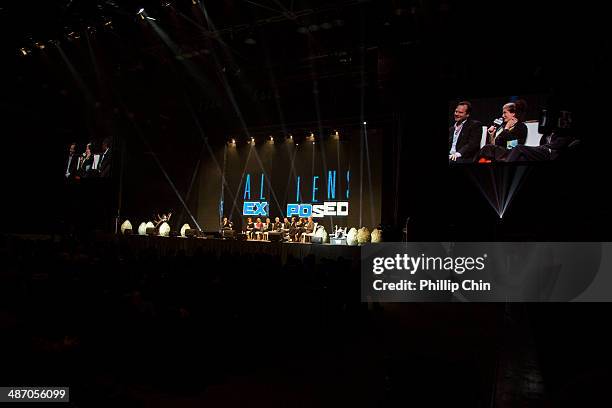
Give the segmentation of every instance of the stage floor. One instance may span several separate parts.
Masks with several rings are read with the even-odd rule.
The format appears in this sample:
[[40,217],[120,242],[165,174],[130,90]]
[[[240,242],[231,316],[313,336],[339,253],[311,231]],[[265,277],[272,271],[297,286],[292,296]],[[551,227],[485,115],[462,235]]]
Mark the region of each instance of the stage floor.
[[244,255],[265,254],[279,257],[283,265],[291,257],[301,260],[310,255],[315,257],[316,262],[320,262],[323,258],[332,259],[342,258],[352,261],[354,266],[359,267],[361,248],[357,246],[287,242],[274,242],[259,240],[251,240],[241,241],[229,239],[209,238],[192,238],[128,235],[119,237],[120,241],[126,243],[135,249],[154,248],[162,255],[168,253],[175,253],[182,250],[186,255],[193,255],[196,250],[219,255]]

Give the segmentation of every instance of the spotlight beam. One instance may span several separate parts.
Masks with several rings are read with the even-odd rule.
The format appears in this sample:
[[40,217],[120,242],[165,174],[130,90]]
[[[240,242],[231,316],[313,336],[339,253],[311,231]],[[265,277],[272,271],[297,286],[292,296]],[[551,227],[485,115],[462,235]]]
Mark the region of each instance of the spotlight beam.
[[[251,136],[241,111],[238,105],[233,92],[229,84],[225,73],[220,70],[219,75],[221,79],[227,95],[231,102],[236,114],[238,117],[245,133],[249,138]],[[269,177],[266,172],[262,162],[256,150],[255,151],[255,156],[259,164],[267,182],[268,187],[279,209],[281,209],[281,213],[283,213],[281,206],[271,185]],[[208,14],[204,5],[200,2],[200,6],[210,27],[215,28],[214,24]],[[218,68],[220,68],[220,64],[217,56],[215,52],[212,52],[213,58]]]
[[[176,187],[174,183],[154,151],[153,150],[148,140],[137,124],[132,120],[132,124],[137,134],[150,152],[152,157],[162,173],[164,177],[170,186],[183,207],[187,212],[194,223],[197,227],[199,231],[202,231],[201,227],[189,209],[185,201]],[[124,110],[128,111],[127,110],[124,105]]]
[[78,87],[84,95],[86,100],[90,107],[94,105],[94,99],[91,93],[85,84],[83,79],[62,49],[59,43],[56,43],[55,45],[62,59],[68,68],[70,73],[77,84]]
[[283,215],[284,215],[284,212],[278,200],[274,190],[272,187],[271,183],[270,178],[267,172],[266,172],[260,157],[255,148],[254,145],[251,145],[251,149],[255,152],[255,157],[260,167],[266,181],[266,185],[267,185],[277,206]]
[[[150,152],[155,162],[173,191],[193,222],[200,232],[202,230],[199,224],[189,209],[185,201],[178,190],[157,156],[151,147],[149,141],[134,120],[130,119],[130,121],[137,134],[143,143]],[[122,96],[112,85],[110,88],[124,112],[128,112],[127,107],[123,101]],[[58,43],[56,45],[61,54],[65,56]],[[150,24],[156,27],[156,23],[150,22]]]
[[[216,167],[217,171],[222,178],[222,188],[227,187],[228,192],[230,195],[230,199],[232,199],[234,203],[233,206],[236,207],[235,200],[230,188],[224,176],[224,172],[221,168],[217,160],[211,147],[208,142],[208,138],[206,137],[199,120],[187,95],[185,91],[185,87],[177,73],[172,64],[171,66],[172,70],[178,82],[179,82],[185,104],[189,111],[194,123],[203,142],[204,143],[203,148],[206,147],[207,150]],[[232,213],[233,215],[233,208]]]
[[509,190],[508,199],[504,204],[501,213],[502,218],[514,197],[522,185],[524,180],[528,173],[530,168],[524,165],[522,165],[517,168],[515,173],[511,184]]
[[374,203],[372,191],[372,183],[371,168],[369,150],[369,146],[367,128],[367,122],[365,125],[364,123],[365,155],[366,153],[367,170],[369,186],[369,190],[370,212],[371,220],[370,218],[371,227],[374,227],[376,221],[374,209]]
[[[199,171],[201,163],[201,159],[203,155],[204,150],[204,146],[203,145],[200,154],[198,155],[198,159],[193,171],[190,183],[187,191],[185,195],[185,201],[189,201],[194,184],[198,174],[199,174]],[[184,217],[184,214],[180,214],[182,215],[178,218],[180,222],[177,224],[181,225]]]
[[[150,151],[154,161],[157,165],[168,183],[183,207],[200,232],[202,230],[199,224],[189,209],[185,201],[178,190],[157,156],[153,150],[148,140],[137,124],[132,118],[130,122],[139,137],[147,149]],[[129,112],[121,96],[114,87],[112,88],[117,99],[124,112]]]
[[275,9],[262,4],[247,0],[245,0],[245,2],[258,7],[271,11],[278,13],[282,13],[282,11],[280,10]]
[[[246,158],[242,173],[241,174],[241,178],[239,184],[237,188],[236,194],[234,197],[232,209],[230,216],[231,217],[233,216],[233,212],[237,207],[237,200],[241,190],[244,179],[244,178],[249,161],[252,152],[252,148],[250,148]],[[212,149],[208,150],[212,156],[213,154]],[[240,210],[239,213],[241,213]],[[229,190],[229,185],[228,188]]]
[[289,144],[287,144],[287,148],[290,158],[291,167],[287,181],[286,187],[285,190],[285,202],[288,202],[289,196],[289,189],[290,183],[292,179],[292,175],[297,181],[297,173],[296,175],[294,164],[297,153],[297,146],[292,152]]

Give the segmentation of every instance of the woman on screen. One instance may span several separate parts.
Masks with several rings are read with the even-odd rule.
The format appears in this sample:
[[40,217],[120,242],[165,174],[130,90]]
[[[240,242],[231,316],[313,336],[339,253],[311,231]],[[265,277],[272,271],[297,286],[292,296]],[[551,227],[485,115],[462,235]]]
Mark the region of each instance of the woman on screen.
[[503,161],[511,149],[519,145],[524,145],[527,138],[528,130],[526,125],[522,122],[522,118],[526,109],[526,103],[521,100],[514,102],[506,103],[502,109],[502,123],[498,126],[490,126],[487,131],[487,144],[481,150],[479,156],[480,162]]
[[79,161],[79,166],[78,173],[81,178],[87,178],[92,176],[93,174],[94,156],[92,152],[92,142],[87,143],[85,151],[82,155]]

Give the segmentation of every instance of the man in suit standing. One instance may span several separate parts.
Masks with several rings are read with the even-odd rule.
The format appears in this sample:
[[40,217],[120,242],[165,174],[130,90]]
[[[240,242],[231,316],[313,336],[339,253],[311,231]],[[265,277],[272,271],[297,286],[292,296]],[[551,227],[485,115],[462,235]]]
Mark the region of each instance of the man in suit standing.
[[69,154],[65,164],[65,172],[64,174],[65,180],[69,182],[74,180],[77,173],[77,166],[79,159],[76,150],[76,142],[72,142],[69,147]]
[[455,123],[449,128],[449,161],[460,163],[468,163],[473,162],[480,148],[480,141],[482,137],[482,126],[481,122],[471,119],[471,115],[472,107],[470,101],[462,101],[457,104],[454,114]]
[[102,142],[102,153],[100,157],[100,161],[98,167],[100,173],[100,177],[105,178],[110,176],[111,165],[112,161],[111,154],[111,142],[109,138],[105,138]]

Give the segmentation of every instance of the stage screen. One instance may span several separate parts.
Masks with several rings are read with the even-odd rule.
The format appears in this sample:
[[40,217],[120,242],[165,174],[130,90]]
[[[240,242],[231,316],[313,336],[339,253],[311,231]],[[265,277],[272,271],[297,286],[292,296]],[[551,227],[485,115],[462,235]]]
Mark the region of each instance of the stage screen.
[[264,219],[269,216],[273,223],[275,218],[312,216],[314,221],[331,231],[336,225],[340,227],[376,227],[380,222],[381,190],[381,150],[382,136],[380,131],[370,130],[365,135],[362,127],[312,138],[308,136],[298,137],[289,136],[281,138],[259,137],[252,142],[248,139],[236,140],[209,152],[205,159],[200,175],[200,190],[198,208],[198,218],[206,230],[218,230],[221,217],[226,216],[232,220],[237,229],[241,229],[248,217]]
[[570,155],[576,139],[572,132],[572,115],[571,111],[553,105],[548,95],[526,95],[524,96],[509,96],[492,98],[462,99],[457,98],[449,103],[449,124],[447,152],[450,164],[478,163],[482,164],[499,162],[508,163],[521,163],[543,161],[555,161]]
[[112,173],[112,139],[107,138],[93,141],[79,141],[69,142],[66,147],[66,151],[64,157],[64,168],[63,175],[65,182],[70,183],[80,182],[81,180],[97,178],[109,178]]

